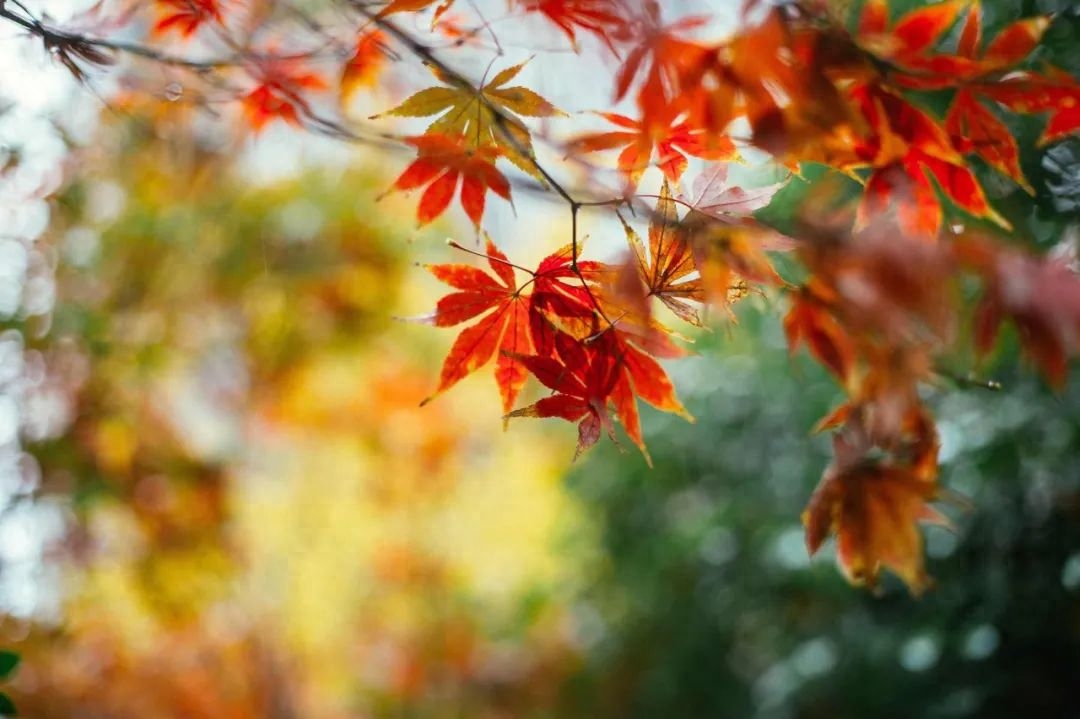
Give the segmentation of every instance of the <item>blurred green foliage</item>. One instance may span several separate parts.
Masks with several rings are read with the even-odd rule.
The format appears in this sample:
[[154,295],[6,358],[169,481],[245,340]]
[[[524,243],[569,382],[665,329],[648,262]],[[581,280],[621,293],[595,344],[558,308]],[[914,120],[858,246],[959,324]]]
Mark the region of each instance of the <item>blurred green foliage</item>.
[[[1014,717],[1020,715],[1067,719],[1080,713],[1080,477],[1080,371],[1063,395],[1054,394],[1028,371],[1001,370],[1002,392],[944,387],[932,394],[943,440],[943,485],[971,503],[945,505],[957,529],[927,529],[929,568],[938,586],[917,601],[893,578],[875,595],[848,587],[830,560],[831,545],[811,562],[806,555],[798,515],[826,465],[825,437],[808,435],[813,424],[842,398],[825,373],[802,356],[789,360],[775,313],[746,305],[735,328],[706,337],[699,345],[701,356],[671,367],[698,422],[690,427],[653,415],[645,428],[657,469],[650,471],[637,458],[603,447],[572,473],[569,487],[601,522],[603,554],[579,611],[591,642],[589,671],[579,678],[580,716],[844,719],[876,717]],[[1015,348],[1006,348],[1004,366],[1017,367]]]

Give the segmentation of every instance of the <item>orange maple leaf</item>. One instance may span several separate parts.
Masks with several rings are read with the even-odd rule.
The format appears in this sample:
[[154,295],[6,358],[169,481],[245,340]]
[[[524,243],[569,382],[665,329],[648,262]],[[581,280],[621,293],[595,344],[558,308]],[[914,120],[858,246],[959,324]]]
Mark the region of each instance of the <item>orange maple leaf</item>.
[[356,43],[354,52],[343,68],[341,79],[341,91],[343,101],[347,101],[358,89],[372,87],[377,80],[385,64],[388,52],[385,33],[378,30],[372,30],[361,34]]
[[624,220],[623,225],[630,248],[636,260],[639,275],[648,290],[648,295],[657,297],[680,319],[697,326],[702,325],[697,305],[704,301],[704,292],[694,259],[693,251],[687,240],[686,233],[679,225],[675,204],[671,196],[669,185],[664,181],[649,227],[649,241],[647,249],[641,238]]
[[922,537],[918,527],[920,521],[948,526],[947,520],[927,504],[937,497],[936,470],[937,443],[934,429],[925,416],[920,416],[917,428],[916,446],[924,453],[915,462],[903,463],[873,457],[870,453],[873,448],[866,435],[850,419],[846,431],[834,435],[834,459],[813,494],[803,514],[808,552],[815,554],[830,533],[838,536],[837,560],[845,575],[852,583],[874,585],[882,568],[888,568],[900,577],[914,594],[920,593],[930,584],[923,565]]
[[568,151],[585,153],[608,150],[624,147],[618,158],[618,167],[632,185],[636,185],[655,154],[655,162],[669,182],[677,182],[688,166],[687,155],[715,161],[731,161],[739,156],[731,139],[725,135],[710,135],[692,125],[685,118],[666,116],[638,121],[617,113],[599,113],[608,121],[624,129],[587,135],[569,143]]
[[[427,8],[440,0],[392,0],[378,13],[377,18],[383,18],[396,13],[405,12],[418,12]],[[432,25],[434,25],[444,13],[448,11],[455,0],[444,0],[441,5],[437,8],[433,16]]]
[[981,187],[947,132],[934,118],[895,93],[880,86],[864,85],[854,89],[852,95],[874,132],[854,145],[858,160],[847,163],[848,168],[858,167],[861,160],[874,169],[866,182],[866,191],[857,216],[857,228],[865,228],[872,218],[883,212],[895,211],[900,227],[907,232],[930,238],[936,237],[941,226],[943,215],[931,178],[951,201],[973,215],[990,220],[1009,230],[1012,226],[989,205]]
[[642,3],[637,17],[633,18],[638,44],[627,53],[620,69],[615,78],[615,102],[625,97],[639,75],[644,77],[637,94],[638,105],[647,121],[670,113],[672,103],[679,95],[685,84],[682,80],[688,69],[704,65],[712,52],[708,47],[679,36],[706,23],[704,17],[687,17],[670,24],[662,24],[660,4],[654,0]]

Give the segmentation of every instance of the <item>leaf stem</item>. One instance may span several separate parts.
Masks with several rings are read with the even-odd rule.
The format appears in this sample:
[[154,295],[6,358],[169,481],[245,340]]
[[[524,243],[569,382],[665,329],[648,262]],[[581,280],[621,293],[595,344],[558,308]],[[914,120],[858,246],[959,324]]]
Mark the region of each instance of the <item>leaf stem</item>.
[[533,271],[509,261],[470,249],[460,244],[453,240],[448,240],[447,245],[453,248],[475,256],[483,258],[492,262],[496,262],[513,268],[535,277],[536,273]]

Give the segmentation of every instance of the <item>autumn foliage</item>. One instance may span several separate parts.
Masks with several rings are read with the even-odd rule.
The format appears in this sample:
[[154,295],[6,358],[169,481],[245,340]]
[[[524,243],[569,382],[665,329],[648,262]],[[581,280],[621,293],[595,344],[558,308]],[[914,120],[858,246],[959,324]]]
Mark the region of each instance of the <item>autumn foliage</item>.
[[[1029,358],[1053,385],[1064,382],[1068,360],[1080,351],[1080,280],[1072,269],[1009,240],[1013,224],[987,187],[987,176],[1035,192],[1021,162],[1027,151],[1005,120],[1019,114],[1042,124],[1037,146],[1056,142],[1080,130],[1080,81],[1032,54],[1055,18],[1024,17],[987,31],[985,9],[978,0],[949,0],[899,12],[884,0],[866,0],[848,14],[847,3],[747,1],[735,27],[721,31],[709,3],[683,15],[655,0],[509,0],[501,10],[517,21],[551,29],[564,47],[591,63],[607,103],[571,115],[517,80],[527,63],[544,64],[545,52],[517,65],[504,60],[497,27],[470,4],[444,0],[396,0],[383,4],[341,2],[334,30],[308,23],[320,46],[255,43],[252,29],[274,18],[274,2],[249,7],[217,0],[156,0],[148,12],[151,43],[168,42],[169,55],[141,54],[182,71],[228,80],[244,126],[256,134],[277,120],[351,142],[387,141],[413,152],[386,191],[417,192],[417,224],[431,224],[458,203],[482,241],[451,243],[459,259],[426,268],[451,290],[422,321],[457,331],[430,400],[478,370],[492,367],[505,418],[558,418],[577,425],[579,454],[618,428],[648,458],[638,402],[690,418],[661,362],[688,354],[684,338],[667,324],[677,320],[686,331],[731,316],[731,305],[751,294],[781,299],[786,338],[792,353],[805,350],[833,375],[845,398],[818,428],[833,433],[834,456],[803,516],[810,552],[835,534],[842,571],[853,581],[872,584],[884,567],[901,577],[915,593],[926,587],[919,522],[947,522],[930,504],[938,498],[938,437],[926,390],[949,384],[948,360],[965,346],[980,359],[992,353],[1003,327],[1013,326]],[[517,263],[484,229],[489,200],[508,203],[521,192],[544,193],[565,204],[573,230],[535,267]],[[9,7],[3,16],[38,36],[78,73],[124,51],[101,38],[51,29]],[[586,259],[577,226],[582,213],[606,215],[622,225],[627,244],[623,262]],[[811,185],[782,234],[758,215],[777,195],[800,183],[813,166],[829,167],[832,179]],[[789,180],[753,189],[728,182],[728,167],[751,159],[776,166]],[[231,62],[175,61],[196,42],[225,44]],[[424,64],[428,85],[402,94],[399,68]],[[385,84],[406,97],[390,107],[364,94]],[[618,181],[605,190],[602,162],[614,163]],[[421,134],[400,131],[396,121],[424,120]],[[564,158],[560,170],[538,152],[540,144]],[[530,380],[543,394],[533,402],[520,401]],[[342,100],[327,110],[325,95]]]

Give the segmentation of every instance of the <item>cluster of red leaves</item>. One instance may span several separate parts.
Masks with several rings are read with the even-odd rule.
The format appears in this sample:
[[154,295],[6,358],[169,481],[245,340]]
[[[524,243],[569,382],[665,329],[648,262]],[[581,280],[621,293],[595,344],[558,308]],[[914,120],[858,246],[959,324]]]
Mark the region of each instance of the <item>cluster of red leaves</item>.
[[[867,186],[863,218],[894,211],[904,230],[933,235],[940,230],[943,215],[936,189],[963,211],[1008,227],[1008,223],[993,210],[964,158],[972,152],[1025,188],[1030,188],[1019,166],[1017,143],[1001,119],[983,102],[992,102],[1017,113],[1051,113],[1042,141],[1049,142],[1080,128],[1080,85],[1064,72],[1020,69],[1048,26],[1047,18],[1028,18],[1007,26],[982,49],[981,8],[977,2],[955,0],[913,10],[889,26],[885,0],[866,3],[855,35],[789,9],[776,8],[723,43],[710,44],[691,39],[701,17],[664,24],[657,4],[644,3],[635,20],[624,23],[623,61],[615,79],[615,99],[634,94],[640,114],[638,118],[604,115],[623,130],[585,135],[571,146],[581,153],[626,146],[618,159],[619,168],[634,185],[653,155],[669,180],[677,181],[686,167],[686,154],[711,159],[733,159],[736,150],[726,133],[735,121],[746,121],[752,130],[748,140],[794,168],[807,161],[822,161],[853,175]],[[945,117],[936,117],[903,94],[907,89],[955,91]],[[946,33],[962,16],[964,21],[956,52],[940,51]]]
[[[943,520],[926,504],[937,497],[937,434],[919,387],[939,380],[935,362],[955,342],[962,305],[955,289],[959,276],[974,274],[986,287],[975,330],[980,351],[988,352],[1005,317],[1012,319],[1025,341],[1025,348],[1052,381],[1060,382],[1080,340],[1080,284],[1073,273],[985,240],[958,240],[941,232],[949,206],[1008,229],[1009,223],[994,210],[967,161],[973,154],[1029,191],[1015,140],[993,107],[1051,115],[1042,141],[1046,143],[1080,128],[1080,84],[1062,72],[1022,67],[1049,23],[1045,18],[1020,19],[984,43],[980,4],[954,0],[912,10],[891,23],[884,0],[866,2],[854,33],[796,9],[772,8],[723,43],[711,44],[694,39],[701,17],[665,23],[658,3],[595,2],[524,3],[526,8],[547,15],[573,42],[579,29],[601,36],[619,60],[614,99],[634,98],[639,115],[601,114],[619,129],[582,136],[568,146],[576,154],[619,149],[618,166],[632,188],[653,164],[673,183],[682,179],[690,156],[722,162],[737,159],[736,145],[727,133],[736,121],[750,126],[748,141],[794,169],[809,161],[824,162],[852,176],[866,187],[852,223],[824,228],[810,224],[795,243],[810,277],[795,292],[784,325],[793,352],[802,343],[839,381],[849,398],[820,425],[835,430],[835,457],[805,513],[808,547],[814,552],[829,534],[838,534],[840,564],[852,581],[871,583],[888,567],[917,592],[927,584],[917,522]],[[684,321],[699,325],[701,303],[725,306],[756,286],[787,288],[772,266],[767,251],[790,245],[745,218],[762,203],[733,195],[738,220],[723,213],[723,193],[696,188],[680,221],[666,184],[653,217],[648,246],[627,226],[638,276],[628,284],[625,270],[582,262],[562,251],[561,264],[548,261],[520,288],[508,279],[498,290],[499,309],[462,333],[444,367],[440,392],[498,354],[497,378],[509,416],[559,417],[580,423],[579,451],[595,442],[617,417],[635,442],[642,445],[633,394],[645,397],[663,370],[645,372],[637,365],[643,338],[664,334],[648,313],[648,297],[656,297]],[[413,97],[394,113],[417,116],[458,107],[462,90],[434,88]],[[509,411],[528,373],[554,393],[527,408]],[[917,104],[908,90],[950,90],[953,96],[942,116]],[[942,50],[947,33],[961,21],[956,49]],[[462,321],[440,305],[436,325]],[[443,206],[421,199],[422,221]],[[494,82],[464,97],[493,94]],[[444,299],[452,306],[467,299],[460,293]]]
[[[597,442],[603,429],[614,439],[613,418],[617,418],[632,441],[645,453],[637,405],[638,397],[656,408],[690,417],[677,398],[672,382],[655,358],[681,357],[685,352],[669,340],[665,328],[647,316],[634,312],[613,288],[622,268],[593,261],[574,261],[572,247],[564,247],[541,261],[534,272],[515,267],[489,238],[485,256],[491,272],[464,264],[428,266],[433,275],[456,290],[439,301],[435,311],[421,320],[442,327],[454,326],[481,316],[480,320],[461,331],[445,360],[436,394],[445,391],[495,358],[495,376],[506,417],[559,417],[579,424],[578,454]],[[553,394],[521,409],[512,409],[530,374]],[[516,269],[529,277],[519,285]]]

